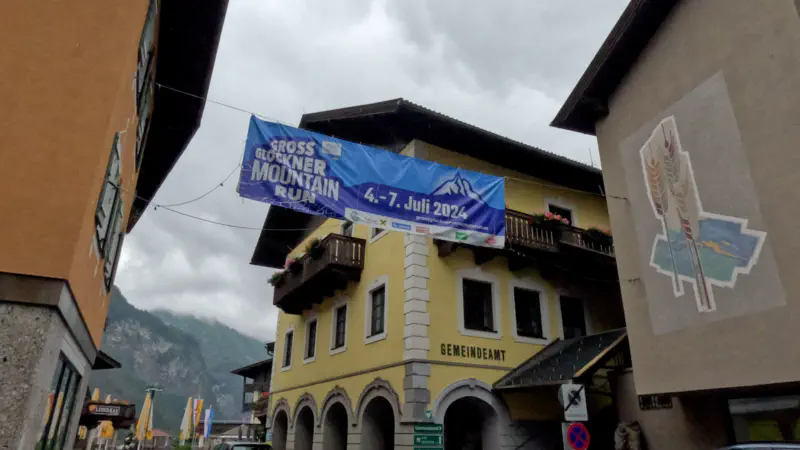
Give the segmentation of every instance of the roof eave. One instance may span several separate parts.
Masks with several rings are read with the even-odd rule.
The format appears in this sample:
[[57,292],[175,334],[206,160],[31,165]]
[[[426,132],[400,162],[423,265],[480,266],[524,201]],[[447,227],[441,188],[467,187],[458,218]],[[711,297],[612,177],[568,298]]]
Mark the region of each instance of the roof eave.
[[608,102],[626,75],[679,0],[632,0],[628,5],[551,123],[554,127],[595,136],[595,123],[608,114]]
[[[202,99],[207,94],[229,0],[205,0],[200,7],[187,0],[173,0],[162,4],[159,20],[159,29],[155,65],[156,89],[154,93],[153,108],[149,130],[143,149],[143,156],[136,187],[137,198],[135,198],[127,229],[130,232],[193,137],[199,127],[205,104]],[[175,90],[187,92],[201,99],[192,97]],[[159,84],[169,88],[158,88]]]
[[271,366],[273,362],[273,358],[269,358],[264,360],[253,363],[249,365],[238,368],[231,371],[232,374],[243,376],[246,376],[254,370],[267,366]]

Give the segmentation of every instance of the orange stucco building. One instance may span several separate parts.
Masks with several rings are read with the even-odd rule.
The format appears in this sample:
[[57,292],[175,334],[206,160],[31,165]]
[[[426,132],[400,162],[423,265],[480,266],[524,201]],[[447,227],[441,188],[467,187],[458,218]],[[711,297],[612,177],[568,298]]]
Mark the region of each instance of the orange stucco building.
[[58,448],[70,448],[86,387],[87,377],[101,344],[110,293],[125,233],[131,229],[198,127],[204,103],[165,87],[205,96],[228,1],[208,0],[200,6],[185,0],[120,2],[93,0],[78,2],[47,2],[40,0],[11,0],[0,3],[0,145],[0,344],[3,363],[0,367],[0,448],[32,448],[42,439],[55,441]]

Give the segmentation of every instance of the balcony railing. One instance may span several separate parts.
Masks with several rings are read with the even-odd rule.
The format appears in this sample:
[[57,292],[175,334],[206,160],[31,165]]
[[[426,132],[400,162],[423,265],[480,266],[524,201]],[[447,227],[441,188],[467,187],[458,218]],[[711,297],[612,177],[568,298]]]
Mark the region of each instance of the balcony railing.
[[269,404],[269,397],[262,397],[252,403],[252,408],[251,408],[253,412],[256,417],[263,416],[267,415]]
[[336,290],[344,289],[349,281],[359,281],[364,264],[366,240],[335,234],[330,234],[321,241],[322,253],[315,258],[308,254],[304,255],[299,262],[298,270],[294,272],[287,270],[281,282],[275,286],[274,295],[274,304],[288,314],[299,314],[316,303],[321,303],[324,298],[333,295]]
[[513,210],[506,210],[505,221],[506,219],[506,239],[509,245],[520,245],[531,248],[549,251],[558,251],[558,242],[556,238],[556,233],[549,229],[541,227],[535,226],[533,217]]
[[564,229],[561,233],[560,243],[566,244],[578,247],[582,249],[613,257],[615,256],[613,244],[609,239],[608,243],[586,237],[584,230],[572,227]]
[[248,383],[244,384],[244,392],[268,392],[270,387],[268,382],[255,382],[253,383]]
[[565,225],[561,226],[545,226],[537,224],[533,216],[512,210],[506,210],[506,240],[509,246],[516,245],[538,250],[557,252],[563,244],[614,258],[613,244],[587,237],[585,230]]

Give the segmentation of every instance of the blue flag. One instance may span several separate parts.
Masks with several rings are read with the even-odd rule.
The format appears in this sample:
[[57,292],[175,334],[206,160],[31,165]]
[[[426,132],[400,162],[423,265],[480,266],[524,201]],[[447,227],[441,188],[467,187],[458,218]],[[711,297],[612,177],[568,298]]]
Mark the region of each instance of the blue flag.
[[505,207],[503,178],[451,167],[428,161],[408,157],[387,151],[251,117],[238,189],[240,196],[310,214],[346,220],[374,227],[430,236],[440,239],[502,249],[505,239]]
[[203,437],[208,438],[210,434],[212,427],[213,418],[214,414],[213,409],[209,408],[208,408],[205,413],[204,428],[204,432]]

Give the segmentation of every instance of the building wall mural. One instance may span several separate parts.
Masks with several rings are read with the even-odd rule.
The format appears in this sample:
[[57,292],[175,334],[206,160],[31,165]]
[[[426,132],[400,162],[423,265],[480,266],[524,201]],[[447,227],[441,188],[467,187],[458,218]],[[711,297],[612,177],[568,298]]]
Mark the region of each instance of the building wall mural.
[[670,277],[674,296],[683,297],[687,283],[696,302],[698,312],[716,311],[716,307],[713,286],[734,288],[739,274],[748,274],[757,261],[766,236],[766,232],[748,229],[748,219],[727,216],[704,211],[697,187],[689,153],[682,148],[679,131],[673,115],[662,120],[653,130],[650,137],[640,150],[640,154],[647,195],[653,212],[662,225],[660,232],[654,237],[651,253],[650,264],[657,272]]
[[[760,211],[760,194],[755,188],[747,155],[723,74],[718,73],[691,90],[620,142],[619,152],[624,171],[627,196],[625,201],[633,220],[636,248],[639,277],[628,282],[642,283],[654,334],[664,334],[729,318],[752,314],[786,304],[785,293],[779,277],[770,239]],[[619,264],[623,263],[622,254],[618,252]]]

